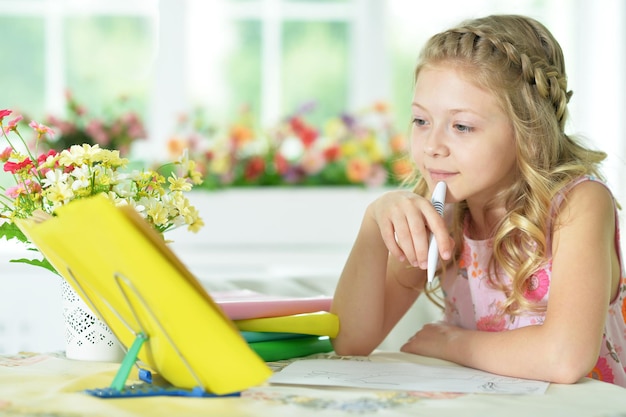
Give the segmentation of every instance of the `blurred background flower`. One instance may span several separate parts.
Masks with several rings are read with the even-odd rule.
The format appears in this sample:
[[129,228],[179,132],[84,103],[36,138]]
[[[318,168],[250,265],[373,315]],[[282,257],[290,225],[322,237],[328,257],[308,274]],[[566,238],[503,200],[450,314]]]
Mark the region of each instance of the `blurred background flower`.
[[129,101],[128,97],[122,96],[110,106],[113,110],[105,111],[101,116],[90,111],[75,98],[69,89],[66,93],[66,114],[64,118],[53,115],[48,115],[45,120],[45,124],[54,129],[57,133],[40,144],[45,148],[61,151],[75,145],[87,144],[92,146],[97,144],[101,149],[118,150],[123,157],[129,155],[133,142],[146,139],[147,134],[142,120],[136,112],[127,109]]
[[284,186],[289,185],[314,186],[357,185],[373,187],[399,184],[414,169],[407,156],[408,147],[405,135],[394,128],[388,107],[385,103],[377,103],[354,114],[343,114],[332,117],[317,126],[309,122],[307,117],[315,108],[315,103],[307,103],[276,125],[266,129],[261,129],[253,123],[249,109],[242,108],[236,120],[229,126],[224,128],[211,123],[205,112],[198,109],[188,115],[181,116],[176,131],[168,141],[168,151],[171,157],[177,157],[182,149],[189,149],[190,157],[196,161],[205,179],[200,186],[209,189],[238,186]]

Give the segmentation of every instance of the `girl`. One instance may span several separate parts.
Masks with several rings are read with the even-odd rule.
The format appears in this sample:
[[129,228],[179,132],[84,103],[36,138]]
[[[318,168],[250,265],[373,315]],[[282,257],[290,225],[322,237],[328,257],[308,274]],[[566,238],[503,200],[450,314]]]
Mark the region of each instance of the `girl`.
[[[441,260],[438,275],[444,303],[444,321],[423,326],[400,350],[447,360],[502,375],[572,384],[587,375],[626,387],[626,326],[624,321],[626,278],[620,264],[617,204],[599,177],[598,166],[606,154],[586,148],[564,132],[569,97],[563,56],[559,44],[542,24],[527,17],[501,15],[473,20],[432,37],[423,49],[416,71],[412,109],[411,154],[417,168],[414,192],[401,190],[385,193],[367,207],[360,229],[336,289],[332,310],[340,318],[340,331],[332,344],[339,355],[366,355],[376,348],[422,292],[431,297],[432,289],[425,285],[429,233],[435,234]],[[448,188],[444,218],[437,213],[429,199],[435,184],[444,180]]]

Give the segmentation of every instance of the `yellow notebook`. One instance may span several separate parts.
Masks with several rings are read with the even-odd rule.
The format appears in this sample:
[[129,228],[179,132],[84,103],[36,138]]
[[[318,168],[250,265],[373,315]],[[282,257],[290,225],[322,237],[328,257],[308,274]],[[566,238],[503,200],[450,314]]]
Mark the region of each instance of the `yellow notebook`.
[[312,313],[307,313],[285,316],[238,320],[234,322],[237,328],[242,331],[267,332],[296,333],[301,334],[336,337],[339,329],[339,322],[338,318],[335,314],[323,311]]
[[19,221],[18,225],[43,254],[106,323],[127,349],[131,346],[137,333],[143,331],[149,336],[139,353],[139,359],[174,385],[183,388],[203,387],[208,392],[223,394],[239,391],[264,382],[271,375],[271,371],[259,356],[251,350],[238,330],[190,272],[166,245],[160,235],[130,207],[115,207],[103,194],[86,199],[74,201],[56,211],[58,216],[40,223],[29,220]]

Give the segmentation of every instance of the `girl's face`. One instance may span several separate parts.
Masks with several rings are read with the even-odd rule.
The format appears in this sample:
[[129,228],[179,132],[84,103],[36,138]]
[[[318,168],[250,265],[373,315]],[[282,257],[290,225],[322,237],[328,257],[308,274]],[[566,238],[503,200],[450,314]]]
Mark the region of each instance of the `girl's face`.
[[485,204],[499,191],[509,186],[514,180],[516,163],[513,128],[511,122],[493,95],[463,78],[460,70],[449,64],[422,67],[416,82],[412,106],[411,153],[431,191],[438,181],[446,181],[448,189],[447,202],[468,201],[469,206]]

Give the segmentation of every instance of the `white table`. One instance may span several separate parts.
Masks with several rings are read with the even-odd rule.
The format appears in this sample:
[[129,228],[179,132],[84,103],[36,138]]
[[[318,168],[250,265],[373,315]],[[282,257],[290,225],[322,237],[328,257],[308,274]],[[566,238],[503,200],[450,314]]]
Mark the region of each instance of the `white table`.
[[[20,356],[0,355],[0,415],[21,416],[45,415],[99,417],[128,417],[132,416],[169,417],[203,416],[238,417],[242,416],[303,417],[311,416],[350,417],[367,415],[388,416],[484,417],[489,416],[528,417],[540,416],[567,417],[614,417],[626,415],[626,389],[607,383],[586,379],[571,385],[552,384],[544,395],[524,395],[424,393],[397,391],[377,391],[357,389],[313,388],[298,386],[273,386],[267,384],[249,389],[236,398],[204,398],[158,397],[123,399],[102,399],[85,394],[82,390],[109,386],[115,374],[118,364],[67,360],[58,354],[29,354]],[[377,361],[411,360],[420,363],[443,363],[431,359],[400,353],[377,352],[368,358]]]

